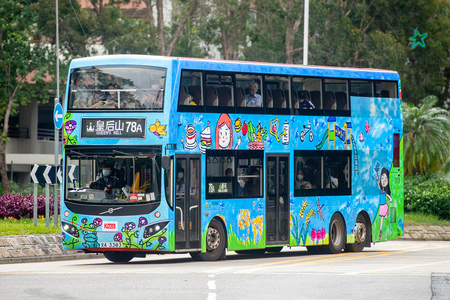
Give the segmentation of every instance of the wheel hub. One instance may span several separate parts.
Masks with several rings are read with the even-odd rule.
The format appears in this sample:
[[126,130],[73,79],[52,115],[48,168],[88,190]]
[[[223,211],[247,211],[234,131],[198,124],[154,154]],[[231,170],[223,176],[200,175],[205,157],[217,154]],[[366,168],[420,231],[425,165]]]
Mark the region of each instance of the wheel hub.
[[366,239],[366,226],[361,222],[357,222],[355,225],[355,238],[357,243],[361,243],[365,241]]
[[220,243],[220,235],[217,229],[209,227],[208,229],[207,238],[207,244],[209,249],[213,250],[217,248],[219,248],[218,247]]

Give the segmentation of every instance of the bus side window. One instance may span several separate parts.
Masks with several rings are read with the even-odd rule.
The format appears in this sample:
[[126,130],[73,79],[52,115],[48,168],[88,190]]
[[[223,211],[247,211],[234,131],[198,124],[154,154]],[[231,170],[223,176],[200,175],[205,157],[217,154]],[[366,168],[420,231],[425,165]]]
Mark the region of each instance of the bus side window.
[[246,99],[244,94],[244,90],[240,87],[237,87],[236,90],[236,98],[237,106],[240,107],[246,107]]
[[187,89],[185,85],[180,85],[179,101],[179,105],[188,105],[191,103],[191,99]]
[[321,92],[319,91],[311,91],[310,93],[311,97],[311,101],[316,109],[322,109],[321,100]]
[[209,106],[218,106],[218,97],[216,89],[214,86],[206,86],[205,89],[205,93],[206,105]]
[[201,87],[198,85],[197,85],[188,86],[188,88],[189,96],[190,94],[193,98],[194,103],[198,105],[203,105],[202,99],[201,96]]

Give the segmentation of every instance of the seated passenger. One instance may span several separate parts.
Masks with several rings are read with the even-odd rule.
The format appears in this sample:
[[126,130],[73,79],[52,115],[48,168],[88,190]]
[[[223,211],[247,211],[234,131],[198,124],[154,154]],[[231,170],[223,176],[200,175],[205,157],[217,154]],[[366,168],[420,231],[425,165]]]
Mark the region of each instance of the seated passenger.
[[312,189],[312,186],[310,182],[308,181],[306,181],[305,175],[303,171],[303,170],[300,169],[297,174],[297,176],[295,188],[298,189]]
[[[106,92],[106,96],[105,99],[94,104],[90,107],[88,108],[118,108],[118,103],[119,101],[118,96],[118,92],[115,90],[119,87],[115,84],[112,83],[108,84],[106,88],[111,91]],[[125,103],[123,101],[119,104],[121,108],[125,107]]]
[[154,90],[145,92],[145,93],[142,99],[142,105],[145,107],[153,109],[158,109],[162,108],[163,100],[163,91],[157,86],[155,85],[151,87]]
[[118,177],[112,175],[113,167],[110,165],[105,165],[102,169],[102,173],[101,177],[94,181],[89,182],[89,188],[93,189],[104,190],[106,194],[111,194],[114,188],[122,188],[122,185]]
[[249,94],[246,95],[246,99],[247,107],[261,107],[262,101],[262,96],[256,93],[258,89],[258,84],[254,81],[249,84]]
[[247,197],[259,197],[260,195],[260,185],[259,172],[257,169],[253,169],[250,171],[250,175],[254,175],[253,176],[249,178],[245,184],[244,189],[244,196]]

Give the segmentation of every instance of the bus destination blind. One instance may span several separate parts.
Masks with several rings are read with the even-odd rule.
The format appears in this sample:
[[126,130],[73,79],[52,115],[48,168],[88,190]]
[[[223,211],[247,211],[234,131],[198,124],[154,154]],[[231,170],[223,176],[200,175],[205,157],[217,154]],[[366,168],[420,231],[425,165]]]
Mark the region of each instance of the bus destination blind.
[[145,138],[146,118],[82,118],[82,123],[81,138]]

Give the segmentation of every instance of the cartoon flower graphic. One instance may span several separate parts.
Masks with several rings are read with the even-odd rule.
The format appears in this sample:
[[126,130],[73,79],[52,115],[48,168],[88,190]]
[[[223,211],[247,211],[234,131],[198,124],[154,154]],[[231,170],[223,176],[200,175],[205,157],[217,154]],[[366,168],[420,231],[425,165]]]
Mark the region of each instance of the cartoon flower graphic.
[[148,224],[148,220],[144,217],[140,217],[139,220],[139,225],[137,226],[141,227],[144,226]]
[[250,214],[248,209],[246,210],[242,209],[241,208],[240,213],[238,220],[238,223],[240,228],[243,229],[246,227],[249,227],[251,222],[250,218]]
[[76,121],[70,120],[71,121],[67,121],[65,124],[66,133],[69,134],[71,134],[75,129],[77,125]]
[[93,223],[95,227],[100,227],[102,224],[102,220],[99,218],[97,218],[93,220]]
[[125,224],[123,230],[121,231],[131,232],[136,226],[134,222],[129,222]]
[[257,217],[252,221],[253,229],[254,238],[256,241],[257,236],[261,236],[263,231],[263,217],[262,215],[258,217]]
[[114,237],[114,241],[122,243],[120,242],[124,241],[122,239],[122,235],[121,233],[117,233]]

